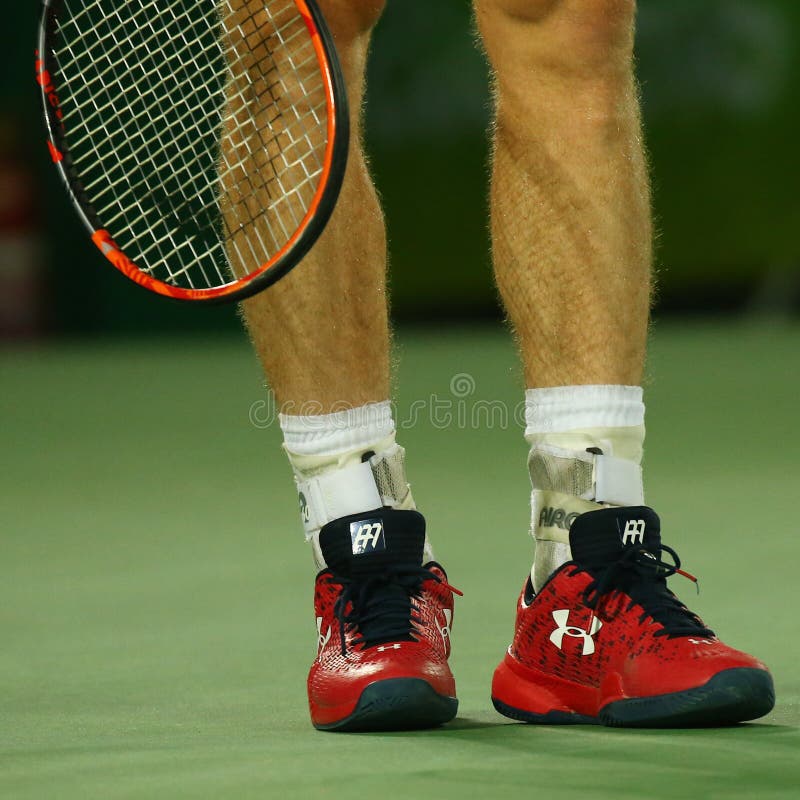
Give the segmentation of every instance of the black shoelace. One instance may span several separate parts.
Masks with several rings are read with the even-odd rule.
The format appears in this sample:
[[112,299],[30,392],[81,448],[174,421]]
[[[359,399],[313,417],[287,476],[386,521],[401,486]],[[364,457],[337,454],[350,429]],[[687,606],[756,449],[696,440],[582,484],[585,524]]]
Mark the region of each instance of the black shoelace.
[[[601,570],[590,570],[594,580],[587,586],[583,596],[585,604],[599,614],[606,599],[616,592],[625,592],[631,599],[627,607],[628,612],[638,604],[643,610],[639,621],[644,623],[649,617],[663,627],[654,633],[655,637],[666,636],[672,638],[684,636],[713,637],[714,633],[667,588],[666,579],[677,573],[691,580],[697,585],[697,579],[680,568],[681,563],[676,551],[662,544],[659,553],[655,555],[644,548],[627,548],[621,555],[619,559]],[[664,551],[672,557],[673,563],[666,562],[660,557]]]
[[342,592],[334,605],[334,613],[339,623],[342,654],[346,654],[345,629],[350,626],[358,631],[358,636],[351,641],[352,646],[361,645],[365,648],[385,643],[417,640],[414,634],[417,627],[426,624],[415,612],[413,600],[418,599],[423,582],[431,579],[446,586],[456,593],[461,594],[428,568],[412,565],[389,565],[378,575],[356,578],[334,576],[329,580],[342,586]]

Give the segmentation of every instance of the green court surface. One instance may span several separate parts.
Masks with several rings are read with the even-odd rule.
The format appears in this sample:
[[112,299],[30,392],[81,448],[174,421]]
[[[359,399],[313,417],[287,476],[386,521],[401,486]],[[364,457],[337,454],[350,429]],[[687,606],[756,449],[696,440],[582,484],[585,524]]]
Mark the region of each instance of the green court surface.
[[727,641],[760,655],[773,668],[778,692],[777,710],[760,722],[723,730],[625,731],[589,727],[537,728],[512,723],[494,713],[489,701],[490,676],[510,638],[516,596],[530,562],[524,442],[512,414],[521,394],[513,350],[501,329],[485,328],[401,332],[398,416],[415,493],[452,583],[466,593],[456,604],[453,663],[462,698],[459,719],[442,730],[378,735],[318,734],[308,723],[304,681],[315,647],[310,554],[302,542],[293,493],[276,426],[266,426],[260,375],[245,340],[104,342],[7,350],[0,356],[3,472],[0,490],[0,798],[497,798],[797,798],[800,794],[800,629],[797,502],[800,326],[668,323],[657,328],[649,366],[647,474],[648,500],[662,515],[666,538],[702,585],[698,598],[688,580],[672,584]]

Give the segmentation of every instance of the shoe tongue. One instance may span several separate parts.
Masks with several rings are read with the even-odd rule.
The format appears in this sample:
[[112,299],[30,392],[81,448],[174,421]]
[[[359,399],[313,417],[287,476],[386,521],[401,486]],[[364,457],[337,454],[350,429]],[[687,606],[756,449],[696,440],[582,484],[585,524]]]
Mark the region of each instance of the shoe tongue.
[[324,560],[333,572],[348,577],[356,577],[379,573],[387,566],[397,564],[421,565],[425,538],[425,519],[420,513],[412,510],[395,510],[388,508],[380,508],[375,510],[349,516],[330,522],[321,529],[319,540]]
[[582,566],[600,567],[617,560],[625,550],[634,547],[643,549],[657,556],[661,549],[660,520],[657,514],[647,506],[636,507],[609,508],[585,513],[576,518],[571,527],[569,535],[572,559]]

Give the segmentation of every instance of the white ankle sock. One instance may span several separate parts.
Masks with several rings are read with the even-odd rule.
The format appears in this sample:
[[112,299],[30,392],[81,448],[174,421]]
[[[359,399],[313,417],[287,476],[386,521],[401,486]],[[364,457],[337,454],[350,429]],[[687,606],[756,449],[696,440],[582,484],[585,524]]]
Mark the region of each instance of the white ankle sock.
[[614,385],[580,385],[526,390],[526,436],[531,448],[528,461],[532,485],[531,506],[531,534],[537,543],[532,574],[534,588],[537,592],[553,571],[570,559],[569,528],[575,517],[584,512],[611,505],[638,505],[643,503],[641,464],[645,431],[641,387]]
[[[311,542],[316,565],[320,570],[326,565],[319,546],[319,531],[325,524],[341,517],[385,506],[401,509],[414,509],[415,505],[405,473],[404,449],[395,443],[395,426],[389,400],[323,415],[280,415],[279,419],[284,438],[284,447],[293,470],[300,501],[301,516],[307,541]],[[434,560],[432,550],[426,537],[424,561]]]
[[384,401],[322,415],[279,415],[280,426],[283,433],[285,450],[294,454],[306,456],[329,456],[365,447],[395,434],[395,427],[390,402]]

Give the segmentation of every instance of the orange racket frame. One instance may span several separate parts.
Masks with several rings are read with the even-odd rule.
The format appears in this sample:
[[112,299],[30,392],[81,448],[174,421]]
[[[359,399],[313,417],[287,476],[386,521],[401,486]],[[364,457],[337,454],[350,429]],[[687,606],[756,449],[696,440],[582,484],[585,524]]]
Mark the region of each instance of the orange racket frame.
[[325,84],[327,117],[327,139],[322,172],[316,192],[303,218],[289,239],[270,259],[246,275],[219,286],[208,288],[189,288],[172,285],[154,277],[125,254],[102,224],[85,193],[79,176],[73,168],[58,90],[58,69],[53,50],[62,0],[45,0],[35,55],[35,74],[41,93],[50,154],[79,216],[98,249],[115,268],[135,283],[157,294],[177,300],[211,302],[237,301],[253,295],[274,283],[299,263],[319,237],[331,216],[339,195],[346,167],[350,135],[348,105],[343,75],[332,37],[319,8],[314,0],[294,0],[308,30]]

